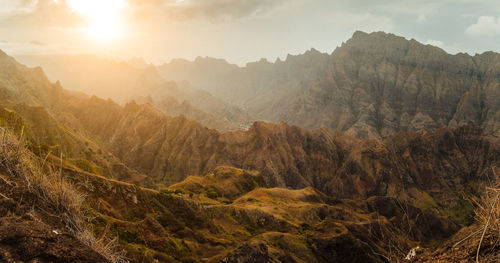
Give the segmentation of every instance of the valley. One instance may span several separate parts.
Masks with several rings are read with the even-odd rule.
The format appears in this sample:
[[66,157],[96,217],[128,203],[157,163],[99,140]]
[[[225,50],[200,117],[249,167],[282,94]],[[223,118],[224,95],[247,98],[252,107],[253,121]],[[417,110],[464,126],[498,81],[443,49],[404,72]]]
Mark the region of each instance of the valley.
[[[131,262],[401,262],[413,247],[425,247],[421,258],[409,259],[419,263],[437,256],[435,251],[449,251],[439,244],[454,244],[482,224],[476,212],[481,208],[479,201],[496,186],[500,162],[500,55],[492,52],[471,56],[464,54],[451,55],[439,48],[382,32],[368,34],[359,31],[330,55],[314,50],[271,63],[263,60],[241,67],[216,59],[177,60],[158,66],[140,63],[118,62],[90,56],[24,57],[19,61],[43,67],[28,67],[0,51],[0,123],[3,135],[0,167],[1,221],[12,226],[37,223],[32,227],[41,233],[50,232],[41,242],[50,246],[67,242],[94,261]],[[30,258],[9,245],[12,239],[19,248],[35,237],[31,231],[21,231],[14,239],[0,226],[0,259],[9,262],[36,260],[74,261],[65,251],[46,251]],[[113,239],[113,251],[124,251],[123,255],[97,249]],[[498,253],[498,247],[491,245],[482,256],[493,259]],[[462,244],[464,251],[472,251],[472,239]],[[488,233],[487,241],[495,240],[495,233]],[[470,262],[471,252],[460,259]],[[78,213],[75,220],[66,216]],[[50,233],[59,229],[64,235]]]

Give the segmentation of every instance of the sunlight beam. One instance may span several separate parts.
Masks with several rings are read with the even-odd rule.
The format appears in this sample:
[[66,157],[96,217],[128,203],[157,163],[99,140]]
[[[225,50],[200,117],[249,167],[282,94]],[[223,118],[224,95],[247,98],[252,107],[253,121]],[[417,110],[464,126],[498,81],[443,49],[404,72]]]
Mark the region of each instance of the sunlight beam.
[[110,40],[115,39],[120,35],[121,31],[120,10],[126,7],[127,3],[123,0],[108,0],[104,1],[100,0],[67,0],[67,2],[73,12],[75,12],[85,17],[88,23],[86,30],[90,36],[96,39],[103,40]]

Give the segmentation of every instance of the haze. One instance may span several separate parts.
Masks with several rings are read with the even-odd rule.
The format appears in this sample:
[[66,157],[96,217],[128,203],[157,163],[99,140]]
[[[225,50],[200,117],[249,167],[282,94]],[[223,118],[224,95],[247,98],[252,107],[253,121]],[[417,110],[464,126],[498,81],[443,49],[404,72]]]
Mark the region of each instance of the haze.
[[0,30],[1,38],[0,49],[15,56],[43,54],[76,53],[88,53],[118,58],[143,57],[148,61],[159,64],[174,58],[192,59],[198,56],[219,57],[240,65],[263,58],[273,61],[278,57],[284,58],[288,54],[298,54],[313,47],[321,51],[329,53],[352,35],[355,30],[390,32],[440,47],[451,53],[466,52],[473,54],[490,50],[497,51],[500,38],[500,6],[494,0],[424,1],[409,0],[405,1],[388,0],[380,1],[357,0],[353,1],[341,0],[336,1],[324,0],[264,0],[242,1],[218,0],[114,0],[110,1],[56,0],[0,0]]

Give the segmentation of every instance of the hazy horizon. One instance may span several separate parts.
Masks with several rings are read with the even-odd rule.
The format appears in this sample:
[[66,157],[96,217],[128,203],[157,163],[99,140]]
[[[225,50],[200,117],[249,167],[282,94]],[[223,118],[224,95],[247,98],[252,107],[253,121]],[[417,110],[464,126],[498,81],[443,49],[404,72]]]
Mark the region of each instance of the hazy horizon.
[[92,54],[126,60],[132,57],[140,57],[155,64],[161,64],[177,58],[192,60],[198,57],[207,57],[221,58],[233,64],[241,65],[264,58],[272,62],[278,58],[285,59],[288,54],[301,54],[312,48],[329,54],[357,30],[366,32],[383,31],[437,46],[452,54],[462,52],[472,54],[499,50],[497,44],[500,40],[500,8],[493,0],[427,1],[398,1],[390,0],[374,3],[364,0],[348,1],[276,0],[238,1],[216,0],[205,1],[193,0],[109,0],[104,2],[95,0],[18,0],[12,1],[0,0],[0,22],[10,26],[1,28],[0,48],[12,56],[62,54]]

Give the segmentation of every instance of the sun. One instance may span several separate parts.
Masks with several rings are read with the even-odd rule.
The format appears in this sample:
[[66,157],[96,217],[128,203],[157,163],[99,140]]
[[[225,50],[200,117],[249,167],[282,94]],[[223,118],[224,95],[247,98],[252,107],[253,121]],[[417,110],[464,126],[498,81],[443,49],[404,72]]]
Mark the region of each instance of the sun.
[[122,30],[122,23],[120,20],[120,10],[126,7],[126,2],[123,0],[66,0],[73,12],[79,13],[86,18],[87,22],[86,30],[88,34],[96,39],[103,40],[112,40],[117,38],[120,34]]

